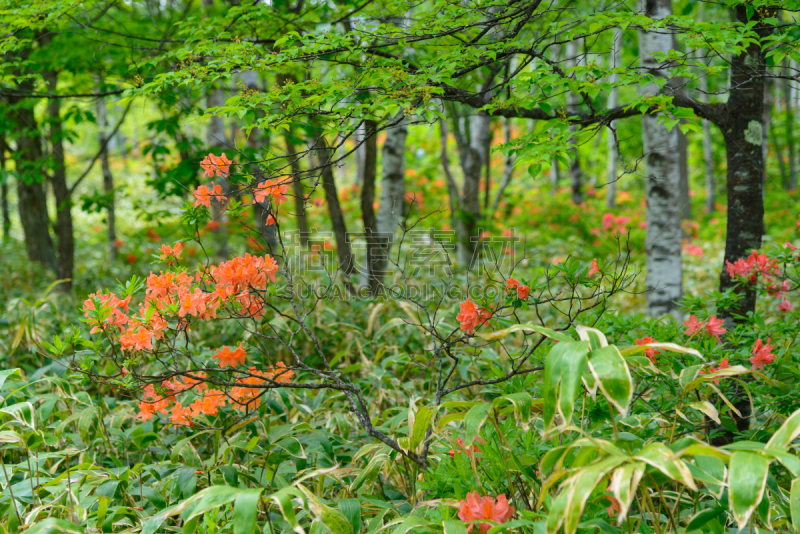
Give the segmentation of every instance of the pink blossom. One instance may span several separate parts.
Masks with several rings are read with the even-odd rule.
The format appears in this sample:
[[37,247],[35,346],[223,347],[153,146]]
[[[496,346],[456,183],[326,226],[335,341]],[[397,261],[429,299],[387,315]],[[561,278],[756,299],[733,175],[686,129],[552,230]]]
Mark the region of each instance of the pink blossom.
[[752,370],[754,371],[763,370],[765,365],[773,362],[776,356],[770,352],[774,349],[771,345],[771,338],[768,338],[766,344],[759,338],[754,345],[752,350],[753,354],[749,359],[752,365]]

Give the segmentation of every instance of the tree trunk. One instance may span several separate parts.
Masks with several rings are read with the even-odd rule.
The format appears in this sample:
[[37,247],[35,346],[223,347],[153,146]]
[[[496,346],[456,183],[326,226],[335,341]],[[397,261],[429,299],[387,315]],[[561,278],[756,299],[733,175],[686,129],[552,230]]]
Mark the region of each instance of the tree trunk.
[[[607,136],[607,181],[606,204],[607,208],[612,209],[616,206],[617,179],[618,159],[619,161],[618,141],[615,137],[614,133],[617,127],[617,121],[612,121]],[[621,61],[622,38],[623,36],[621,28],[615,28],[614,32],[612,52],[612,68],[619,68]],[[617,106],[618,98],[618,89],[615,85],[619,79],[618,73],[612,73],[610,82],[612,86],[608,102],[608,109],[612,109]]]
[[[46,192],[43,182],[45,174],[43,167],[43,157],[38,128],[32,107],[33,101],[20,102],[16,97],[9,99],[16,108],[12,115],[16,120],[16,127],[19,134],[17,138],[17,149],[14,155],[16,161],[18,205],[19,215],[25,238],[26,250],[29,260],[37,262],[55,271],[57,267],[54,247],[49,231],[49,221],[47,209]],[[26,92],[31,90],[30,84],[22,83],[20,89]]]
[[402,111],[391,119],[382,151],[381,199],[376,221],[377,231],[380,237],[391,236],[385,248],[385,253],[376,258],[377,262],[374,266],[377,273],[385,272],[393,238],[398,226],[403,223],[405,212],[405,152],[407,133],[407,119]]
[[[734,287],[735,283],[728,275],[725,264],[748,256],[751,250],[760,248],[764,231],[763,174],[764,165],[762,147],[764,132],[764,77],[766,73],[766,62],[763,51],[759,45],[751,43],[745,51],[732,57],[730,65],[731,85],[727,106],[729,122],[721,129],[725,138],[727,157],[727,186],[728,208],[726,245],[723,265],[720,277],[720,291],[724,292]],[[733,315],[743,315],[755,311],[756,295],[755,288],[738,286],[736,290],[742,298],[733,308],[720,310],[720,314],[730,328],[737,320]],[[748,21],[746,6],[742,5],[735,8],[737,19],[744,24]]]
[[[505,158],[504,165],[504,171],[499,188],[492,206],[492,212],[496,211],[506,188],[510,184],[513,174],[514,165],[516,157],[510,154]],[[512,138],[511,133],[511,118],[505,118],[503,123],[504,137],[504,141],[506,144],[510,143]]]
[[8,199],[8,185],[7,181],[8,177],[6,173],[6,151],[7,147],[4,135],[0,136],[0,173],[2,173],[2,179],[0,182],[0,203],[2,207],[2,233],[4,242],[10,237],[11,222],[10,217]]
[[[705,176],[706,202],[706,209],[707,213],[713,213],[715,209],[716,198],[715,193],[714,162],[713,156],[710,123],[708,119],[702,119],[703,139],[703,153]],[[704,103],[708,103],[708,81],[706,75],[700,75],[700,101]]]
[[[50,124],[50,141],[55,165],[51,178],[51,182],[56,203],[56,213],[57,221],[56,232],[58,239],[58,255],[57,272],[58,278],[67,281],[59,285],[59,289],[65,292],[71,291],[73,283],[75,247],[73,221],[71,212],[72,202],[70,191],[67,183],[64,148],[63,143],[64,134],[60,114],[60,101],[56,97],[48,100],[48,109]],[[57,73],[48,71],[45,75],[51,93],[57,93]]]
[[[680,194],[679,137],[677,125],[670,131],[663,125],[658,123],[658,115],[649,114],[642,117],[642,128],[647,176],[646,196],[647,200],[646,216],[647,222],[646,248],[647,258],[647,314],[652,317],[670,314],[677,320],[682,317],[678,309],[682,295],[681,225]],[[674,46],[673,34],[658,32],[640,32],[640,64],[658,77],[666,74],[653,54],[660,52],[667,54]],[[645,14],[656,21],[671,15],[671,0],[643,0]],[[643,89],[644,94],[658,94],[661,90],[654,82]]]
[[[788,148],[789,166],[789,189],[794,190],[797,188],[797,179],[798,173],[793,131],[794,127],[794,108],[791,97],[790,79],[782,79],[782,83],[786,125],[786,143]],[[784,74],[789,75],[788,65],[784,59]]]
[[[574,204],[580,204],[583,200],[582,185],[583,179],[581,165],[579,155],[579,148],[577,144],[577,138],[573,135],[570,140],[572,147],[571,161],[569,170],[572,193],[572,200]],[[574,41],[569,41],[566,46],[566,68],[567,70],[583,63],[579,58],[578,44]],[[570,91],[567,95],[567,112],[570,116],[579,113],[580,96]],[[569,131],[574,134],[578,131],[578,126],[572,123],[569,127]]]
[[336,241],[339,268],[345,276],[349,276],[353,271],[354,267],[350,244],[348,240],[346,225],[342,213],[329,153],[325,140],[320,137],[317,141],[316,155],[317,163],[321,168],[321,179]]
[[[558,159],[554,157],[552,160],[550,173],[551,187],[554,191],[558,190],[560,180],[559,169],[559,164]],[[554,45],[551,49],[551,61],[557,64],[560,60],[561,45]]]
[[[207,144],[210,150],[218,156],[226,149],[228,144],[224,119],[215,115],[210,118],[207,133]],[[217,256],[224,259],[229,255],[228,234],[226,223],[227,219],[224,214],[223,205],[216,201],[212,201],[212,219],[220,224],[213,230],[219,237],[221,242]],[[224,89],[220,87],[214,87],[209,90],[207,97],[207,107],[220,107],[224,105],[225,99]],[[217,178],[215,183],[219,183],[226,194],[231,191],[230,183],[225,178]]]
[[374,208],[376,175],[377,171],[377,150],[376,123],[372,120],[365,120],[361,128],[362,134],[361,157],[358,161],[358,174],[361,178],[361,207],[366,243],[366,254],[365,261],[360,270],[360,286],[368,288],[369,294],[374,296],[380,292],[387,264],[387,252],[389,235],[384,236],[378,232],[377,219]]
[[761,193],[765,195],[767,178],[768,179],[766,162],[767,162],[769,143],[769,134],[771,123],[772,91],[772,84],[770,79],[765,79],[763,86],[763,115],[762,156],[763,165],[762,168],[762,181],[765,183]]
[[675,125],[678,135],[678,145],[679,149],[678,156],[678,161],[680,181],[680,195],[681,217],[685,220],[691,220],[692,216],[692,211],[689,182],[688,153],[688,141],[684,133]]
[[111,261],[115,260],[117,252],[117,248],[115,243],[117,239],[116,232],[115,215],[115,197],[113,176],[110,169],[108,154],[108,128],[106,102],[102,99],[97,99],[97,114],[98,140],[102,150],[100,159],[102,171],[104,196],[106,200],[107,214],[107,235],[109,251],[109,257]]
[[452,231],[454,231],[458,237],[464,233],[459,228],[459,220],[458,213],[459,207],[458,205],[460,196],[457,185],[450,169],[447,145],[448,139],[447,124],[446,120],[439,120],[440,132],[440,161],[447,180],[450,214]]

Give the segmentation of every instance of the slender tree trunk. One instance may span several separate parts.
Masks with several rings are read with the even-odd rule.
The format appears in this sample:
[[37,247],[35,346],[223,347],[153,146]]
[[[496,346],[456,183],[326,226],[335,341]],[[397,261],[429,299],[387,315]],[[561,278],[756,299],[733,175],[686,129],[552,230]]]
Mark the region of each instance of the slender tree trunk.
[[675,128],[678,134],[678,145],[679,149],[678,156],[678,161],[680,181],[680,197],[681,217],[685,220],[691,220],[692,216],[692,211],[689,182],[688,153],[688,141],[685,135],[676,124]]
[[293,140],[293,133],[289,130],[285,136],[286,149],[288,156],[291,160],[291,165],[293,180],[292,186],[294,195],[295,209],[295,217],[299,233],[300,245],[305,248],[307,246],[309,237],[309,231],[305,209],[305,193],[300,165],[300,157],[296,152],[296,146]]
[[458,237],[464,233],[459,228],[459,220],[458,213],[459,207],[458,205],[460,196],[457,185],[451,171],[449,163],[449,157],[447,147],[448,136],[446,120],[439,120],[440,132],[440,160],[447,180],[449,203],[450,211],[451,227]]
[[0,173],[2,173],[2,179],[0,182],[0,203],[2,207],[2,233],[4,242],[10,237],[11,223],[8,198],[8,185],[7,181],[8,177],[6,173],[6,153],[7,147],[4,134],[0,138]]
[[365,160],[367,147],[365,143],[365,136],[366,124],[362,122],[356,129],[354,133],[354,139],[357,144],[356,153],[355,151],[357,169],[356,174],[355,184],[359,186],[364,183],[364,174],[366,171]]
[[767,172],[767,166],[769,143],[769,133],[771,125],[772,91],[771,79],[765,79],[763,86],[763,117],[762,154],[763,167],[762,168],[762,179],[764,186],[762,190],[762,194],[766,194],[766,185],[768,177]]
[[[794,108],[791,97],[790,79],[781,79],[785,112],[786,128],[786,144],[788,149],[789,165],[789,189],[795,190],[797,186],[798,169],[797,168],[797,160],[795,154],[794,131]],[[787,76],[789,73],[787,62],[784,59],[784,72]]]
[[407,133],[407,120],[401,111],[398,115],[391,119],[382,151],[381,199],[376,222],[378,234],[382,237],[391,236],[385,248],[385,255],[375,258],[377,262],[374,266],[377,273],[385,271],[392,240],[398,226],[403,223],[405,212],[405,152]]
[[[44,176],[42,147],[38,127],[33,110],[33,102],[10,98],[11,105],[16,108],[11,111],[19,135],[16,142],[17,149],[14,155],[16,161],[18,206],[19,215],[25,238],[26,251],[29,259],[55,271],[57,267],[54,247],[49,231],[50,224],[47,209],[46,190],[43,183]],[[22,91],[31,91],[31,86],[27,82],[19,85]]]
[[[726,262],[734,262],[749,255],[751,250],[760,248],[764,231],[763,174],[764,165],[762,147],[764,132],[764,77],[767,71],[764,52],[759,45],[751,43],[745,51],[732,57],[730,64],[731,88],[727,105],[729,123],[722,128],[727,151],[727,186],[728,208],[726,246],[720,281],[720,291],[723,292],[735,287],[741,298],[737,304],[729,309],[720,310],[720,314],[731,328],[736,321],[734,315],[744,316],[749,312],[755,312],[756,294],[754,288],[735,284],[725,269]],[[743,23],[748,23],[746,6],[742,5],[735,8],[736,18]]]
[[[552,160],[550,173],[551,187],[554,191],[558,190],[560,179],[559,168],[559,164],[558,159],[554,157]],[[557,64],[560,61],[561,45],[554,45],[551,49],[551,61]]]
[[[658,115],[649,114],[642,117],[643,141],[647,174],[646,196],[647,200],[646,216],[647,222],[646,250],[647,254],[647,313],[650,317],[671,314],[677,321],[681,316],[678,308],[682,295],[681,224],[680,195],[679,135],[677,126],[670,131],[663,125],[658,123]],[[666,74],[653,54],[660,52],[665,54],[674,48],[674,36],[665,32],[640,32],[640,64],[658,77]],[[644,0],[643,5],[645,14],[656,21],[671,15],[671,0]],[[643,92],[647,94],[659,94],[659,85],[653,83],[644,88]]]
[[[572,147],[571,161],[569,170],[572,193],[572,200],[574,204],[580,204],[583,200],[583,194],[582,190],[583,180],[577,137],[573,135],[570,140]],[[582,62],[578,55],[582,53],[578,49],[578,44],[574,41],[569,41],[566,46],[566,64],[567,70],[581,64]],[[577,114],[579,110],[580,99],[579,95],[572,92],[567,93],[567,113],[570,115]],[[571,124],[569,127],[571,133],[576,134],[578,130],[578,125]]]
[[[713,213],[715,209],[716,200],[715,191],[714,163],[712,145],[710,122],[707,118],[702,120],[703,140],[703,153],[705,176],[706,202],[706,209],[707,213]],[[704,103],[708,103],[708,82],[706,73],[700,76],[700,101]]]
[[100,158],[102,171],[104,195],[106,199],[107,217],[107,236],[109,251],[109,257],[111,261],[115,260],[117,252],[117,248],[115,243],[117,239],[116,232],[116,222],[114,182],[109,163],[108,152],[108,127],[106,103],[103,99],[97,99],[97,112],[98,140],[101,147],[104,147]]
[[469,139],[466,156],[462,161],[464,180],[462,199],[462,219],[463,231],[461,246],[459,250],[459,262],[471,268],[476,259],[475,254],[479,237],[478,225],[481,218],[481,212],[479,196],[481,172],[484,167],[488,155],[491,133],[490,125],[492,120],[486,112],[478,112],[469,119]]
[[[57,221],[56,232],[58,239],[58,257],[57,272],[58,278],[67,281],[59,285],[60,290],[67,292],[71,291],[73,283],[75,246],[72,213],[71,215],[72,200],[69,188],[67,183],[65,157],[63,142],[64,135],[60,113],[60,102],[58,98],[48,99],[48,109],[50,124],[50,141],[55,165],[51,178],[51,182],[56,203],[56,213]],[[51,93],[57,93],[57,73],[48,71],[45,75]]]
[[339,263],[338,267],[346,277],[354,271],[354,263],[352,258],[351,247],[348,241],[347,230],[343,216],[339,199],[332,166],[330,162],[330,154],[324,139],[320,138],[317,141],[316,155],[317,163],[321,168],[321,179],[336,241],[338,259]]
[[[610,210],[616,206],[617,183],[617,174],[619,157],[618,142],[614,134],[617,128],[617,121],[612,121],[607,136],[607,178],[606,205]],[[619,68],[621,61],[622,38],[623,34],[621,28],[615,28],[613,37],[612,58],[612,68]],[[619,79],[619,73],[612,73],[611,78],[612,88],[609,97],[608,104],[608,108],[612,109],[617,106],[618,98],[618,89],[615,85]]]
[[[224,119],[215,115],[210,118],[207,133],[207,146],[218,156],[225,150],[228,144]],[[220,224],[214,231],[220,238],[221,243],[218,253],[218,257],[225,258],[229,255],[228,232],[226,224],[227,220],[222,205],[216,201],[212,201],[212,219]],[[208,90],[207,103],[208,107],[219,107],[224,105],[225,99],[224,89],[220,87],[215,87]],[[230,193],[231,188],[229,181],[223,178],[217,178],[215,183],[219,183],[226,194]]]
[[[358,161],[358,174],[361,178],[361,207],[366,243],[366,257],[360,273],[360,286],[368,288],[370,295],[377,295],[381,289],[387,263],[386,257],[389,236],[382,236],[378,231],[377,217],[374,208],[376,175],[377,171],[377,146],[376,123],[372,120],[365,120],[362,126],[362,138],[363,142],[360,147],[362,156]],[[381,237],[386,237],[385,242]]]
[[[496,211],[503,196],[505,190],[512,180],[514,165],[516,157],[510,154],[505,158],[504,165],[504,171],[499,188],[492,206],[492,212]],[[510,143],[512,138],[511,131],[511,118],[505,118],[503,123],[504,137],[504,141],[506,144]]]

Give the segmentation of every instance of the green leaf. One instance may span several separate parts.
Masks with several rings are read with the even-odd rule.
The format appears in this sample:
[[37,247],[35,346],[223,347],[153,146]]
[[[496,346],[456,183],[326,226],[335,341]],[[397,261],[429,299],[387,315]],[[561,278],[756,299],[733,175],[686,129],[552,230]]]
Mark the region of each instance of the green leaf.
[[34,416],[35,412],[33,405],[29,402],[21,402],[7,407],[0,408],[0,412],[5,413],[11,416],[13,420],[35,431],[35,420]]
[[352,533],[357,534],[360,532],[362,523],[361,512],[361,505],[359,499],[348,498],[350,499],[341,499],[338,503],[338,507],[339,509],[352,527]]
[[589,350],[589,343],[586,341],[574,342],[560,342],[550,350],[545,363],[542,396],[544,400],[543,410],[545,427],[550,428],[554,421],[556,413],[561,414],[563,424],[570,422],[574,409],[574,405],[579,392],[583,370],[586,366],[587,357]]
[[472,407],[466,414],[464,418],[465,430],[464,446],[469,447],[472,445],[480,430],[487,418],[488,414],[492,407],[492,403],[483,403]]
[[355,478],[350,487],[350,491],[354,492],[359,489],[362,485],[372,483],[377,477],[382,467],[389,458],[388,454],[383,453],[375,455]]
[[633,390],[633,382],[627,364],[617,348],[612,345],[593,350],[588,361],[590,371],[596,380],[601,391],[609,402],[615,407],[621,417],[625,417],[632,398]]
[[319,520],[330,530],[332,534],[352,534],[352,528],[350,524],[341,512],[322,503],[317,496],[302,484],[298,484],[297,488],[302,491],[306,498],[310,509]]
[[562,342],[574,342],[575,340],[566,334],[555,330],[532,324],[518,324],[504,329],[491,332],[486,332],[476,333],[475,336],[486,340],[494,340],[502,338],[510,334],[518,331],[529,332],[535,332],[552,339]]
[[47,518],[24,531],[27,534],[58,534],[67,533],[84,534],[83,528],[69,521],[56,518]]
[[738,524],[739,529],[744,528],[753,512],[760,502],[764,494],[770,461],[762,455],[746,451],[736,451],[731,458],[729,468],[729,489],[731,510]]
[[796,478],[791,482],[790,497],[790,508],[792,524],[795,532],[800,532],[800,478]]
[[292,502],[293,497],[302,497],[296,489],[287,487],[269,496],[268,498],[276,503],[285,521],[291,526],[293,531],[298,534],[305,534],[305,530],[301,527],[297,521]]
[[444,534],[467,534],[467,528],[464,522],[457,520],[445,520],[442,524]]
[[18,378],[22,378],[21,372],[19,368],[15,368],[13,369],[8,369],[0,371],[0,388],[1,390],[6,380],[16,374]]
[[699,529],[710,521],[725,513],[725,508],[718,506],[706,509],[699,512],[692,518],[686,528],[686,532],[691,532]]
[[580,340],[589,342],[591,350],[599,349],[608,346],[608,343],[604,333],[597,329],[580,325],[575,327],[575,328]]
[[532,404],[532,399],[529,393],[525,392],[517,392],[494,399],[493,404],[496,408],[500,408],[503,404],[508,403],[512,404],[516,421],[526,432],[528,428],[528,421],[530,417]]
[[256,529],[256,521],[260,496],[264,488],[249,488],[247,489],[240,489],[234,501],[234,534],[252,534]]
[[776,449],[783,449],[789,446],[790,443],[800,435],[800,410],[797,410],[788,418],[786,420],[767,443],[767,448]]
[[431,421],[436,412],[425,406],[421,406],[416,413],[410,439],[410,450],[416,452],[418,447],[423,441]]

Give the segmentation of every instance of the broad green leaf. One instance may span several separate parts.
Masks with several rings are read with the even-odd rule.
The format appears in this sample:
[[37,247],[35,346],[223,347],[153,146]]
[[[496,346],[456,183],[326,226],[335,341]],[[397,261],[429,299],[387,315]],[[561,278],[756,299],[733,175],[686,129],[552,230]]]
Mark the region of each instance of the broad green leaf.
[[532,399],[529,393],[525,392],[517,392],[494,399],[493,405],[498,408],[507,403],[511,403],[514,408],[515,419],[522,428],[527,431],[528,427],[528,422],[530,418],[532,403]]
[[464,417],[465,432],[464,445],[466,447],[470,447],[478,435],[481,428],[485,422],[489,412],[492,408],[492,403],[483,403],[473,407],[468,411]]
[[640,481],[645,471],[645,465],[640,462],[626,464],[617,468],[613,473],[611,479],[611,489],[620,506],[620,512],[617,519],[617,525],[621,525],[627,516],[628,511],[635,495]]
[[790,443],[800,435],[800,410],[797,410],[788,418],[786,420],[767,443],[767,447],[773,449],[783,449],[789,446]]
[[234,513],[234,534],[252,534],[256,529],[256,522],[260,498],[263,488],[248,488],[246,489],[240,489],[235,499],[233,511]]
[[586,366],[586,362],[589,349],[589,343],[585,341],[579,342],[560,342],[550,350],[546,360],[543,381],[542,396],[544,400],[543,411],[545,428],[551,428],[557,413],[562,417],[561,424],[568,424],[572,417],[575,402],[579,392],[583,370]]
[[608,342],[603,332],[597,329],[580,325],[575,327],[575,328],[580,340],[589,342],[591,350],[599,349],[608,346]]
[[345,517],[352,527],[352,533],[357,534],[360,532],[362,523],[361,512],[361,505],[358,499],[349,498],[347,499],[341,499],[338,503],[339,510]]
[[431,421],[438,409],[433,410],[425,406],[421,406],[415,414],[414,422],[412,432],[410,438],[410,450],[418,453],[417,449],[424,439]]
[[330,530],[332,534],[352,534],[352,528],[350,524],[341,512],[322,503],[320,499],[312,492],[307,488],[301,484],[297,484],[297,488],[305,495],[309,508],[318,519]]
[[359,489],[362,485],[372,483],[377,477],[384,464],[389,460],[388,454],[382,453],[373,457],[355,478],[350,487],[350,492],[354,492]]
[[695,349],[685,347],[672,343],[665,343],[655,342],[643,345],[635,345],[626,347],[619,349],[621,354],[626,357],[636,354],[642,353],[649,348],[653,348],[665,351],[683,354],[689,354],[694,355],[704,360],[706,360],[701,353]]
[[614,457],[609,457],[594,463],[586,467],[566,481],[561,492],[567,492],[567,500],[564,512],[564,534],[572,534],[576,532],[588,498],[602,479],[607,476],[609,472],[626,460],[624,458]]
[[790,501],[791,521],[795,532],[800,532],[800,478],[796,478],[791,482],[790,497]]
[[36,430],[35,421],[35,411],[32,404],[29,402],[21,402],[10,406],[0,408],[0,412],[10,415],[14,421],[33,430]]
[[51,517],[37,523],[30,528],[24,531],[27,534],[60,534],[65,533],[84,534],[84,529],[81,527],[67,520]]
[[721,424],[718,412],[714,405],[707,401],[699,401],[697,402],[693,402],[685,406],[698,410],[714,421],[718,424]]
[[744,528],[753,512],[763,498],[770,462],[767,458],[757,453],[745,451],[737,451],[732,456],[730,461],[728,485],[729,489],[731,510],[740,529]]
[[646,463],[657,469],[672,479],[682,483],[692,490],[697,490],[690,471],[684,461],[678,458],[674,458],[672,451],[662,443],[650,443],[640,450],[634,457],[635,459]]
[[282,516],[296,534],[306,534],[304,529],[298,523],[294,510],[292,501],[294,497],[303,497],[293,488],[285,488],[267,497],[277,504]]
[[713,519],[725,513],[726,509],[720,506],[716,506],[714,507],[708,508],[699,512],[693,516],[686,528],[686,532],[690,532],[698,530],[707,523]]
[[614,345],[592,350],[588,361],[589,369],[596,380],[601,391],[609,402],[613,405],[621,417],[625,417],[632,398],[633,390],[633,383],[627,363]]
[[13,369],[6,369],[0,371],[0,388],[1,390],[6,380],[14,375],[21,379],[22,378],[20,368],[15,368]]
[[467,534],[467,528],[464,522],[457,520],[445,520],[442,524],[444,534]]

